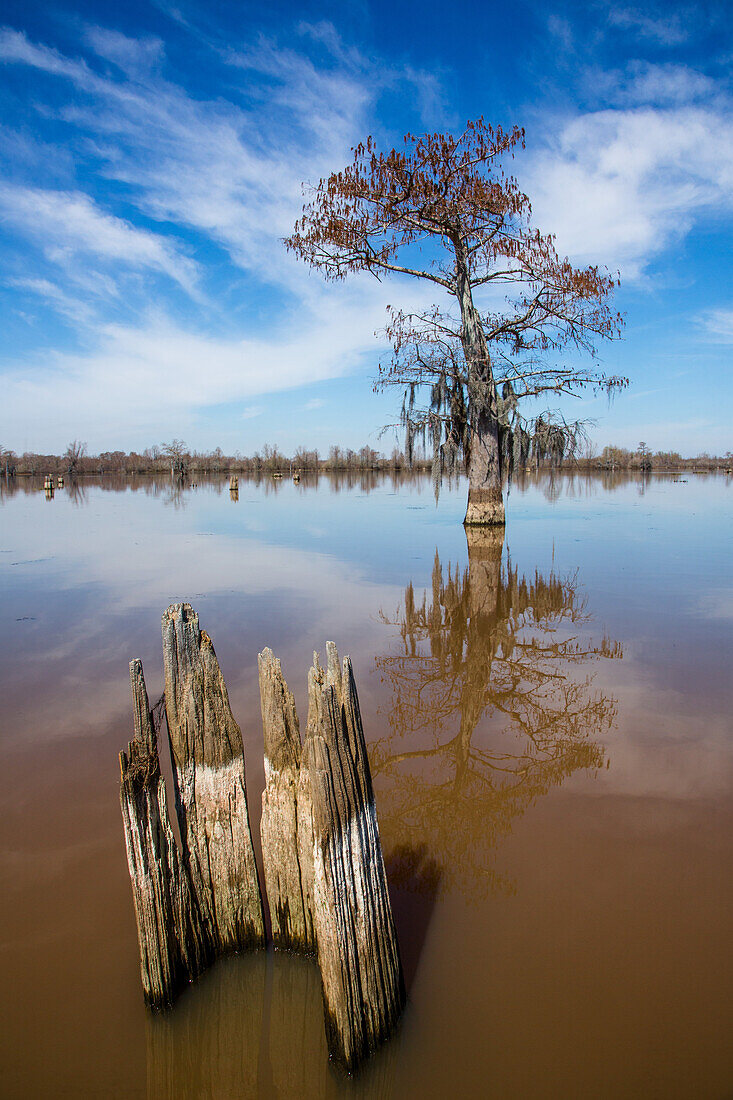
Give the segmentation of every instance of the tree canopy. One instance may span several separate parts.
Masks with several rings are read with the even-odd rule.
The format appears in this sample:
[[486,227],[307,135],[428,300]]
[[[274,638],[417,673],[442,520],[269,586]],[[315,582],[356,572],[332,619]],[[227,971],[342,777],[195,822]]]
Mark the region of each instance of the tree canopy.
[[[595,358],[597,341],[619,336],[623,318],[609,306],[619,277],[596,266],[578,268],[557,253],[553,236],[532,227],[530,201],[502,165],[524,142],[524,130],[489,126],[482,118],[468,123],[462,134],[406,134],[402,148],[379,152],[372,138],[354,148],[352,163],[310,188],[307,203],[286,246],[330,279],[340,279],[352,272],[397,273],[430,281],[444,291],[447,300],[417,315],[390,308],[386,331],[393,347],[392,361],[380,367],[376,388],[395,385],[404,389],[402,420],[407,430],[408,454],[415,432],[427,433],[434,448],[436,475],[462,457],[470,470],[469,514],[473,490],[478,504],[491,497],[491,522],[503,522],[501,478],[529,458],[562,458],[580,439],[582,424],[568,422],[554,410],[544,410],[529,421],[519,414],[518,402],[545,394],[568,395],[587,387],[613,394],[627,379],[570,363],[549,363],[547,355],[580,350]],[[428,388],[427,400],[416,400],[423,386]]]

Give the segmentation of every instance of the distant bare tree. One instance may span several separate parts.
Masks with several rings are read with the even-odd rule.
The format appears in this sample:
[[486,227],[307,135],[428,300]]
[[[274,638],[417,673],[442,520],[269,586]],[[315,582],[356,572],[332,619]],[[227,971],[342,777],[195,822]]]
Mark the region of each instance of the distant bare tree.
[[17,456],[13,450],[5,447],[0,443],[0,464],[6,480],[10,477],[14,476],[16,467]]
[[337,445],[331,445],[329,449],[329,453],[327,461],[328,466],[334,469],[338,469],[343,465],[345,458],[339,446]]
[[170,462],[172,474],[180,475],[184,475],[187,469],[188,448],[185,442],[175,438],[168,443],[161,443],[161,455]]
[[68,474],[71,478],[78,472],[78,468],[80,461],[86,453],[87,449],[87,444],[74,439],[67,447],[63,457],[65,461]]
[[589,438],[586,440],[583,448],[581,458],[587,462],[591,462],[596,459],[598,454],[596,446],[592,440]]
[[276,444],[264,443],[262,450],[262,464],[268,471],[273,472],[281,471],[289,465],[289,461],[279,450]]
[[651,453],[645,441],[641,441],[638,445],[637,452],[640,462],[640,468],[643,470],[649,470],[652,468]]

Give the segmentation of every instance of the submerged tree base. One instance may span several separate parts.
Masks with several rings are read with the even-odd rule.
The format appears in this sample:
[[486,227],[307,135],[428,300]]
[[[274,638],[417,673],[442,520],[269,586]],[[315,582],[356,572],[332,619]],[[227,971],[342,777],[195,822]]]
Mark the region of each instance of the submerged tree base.
[[466,516],[464,520],[464,526],[505,527],[505,511],[503,497],[500,489],[475,489],[469,488]]

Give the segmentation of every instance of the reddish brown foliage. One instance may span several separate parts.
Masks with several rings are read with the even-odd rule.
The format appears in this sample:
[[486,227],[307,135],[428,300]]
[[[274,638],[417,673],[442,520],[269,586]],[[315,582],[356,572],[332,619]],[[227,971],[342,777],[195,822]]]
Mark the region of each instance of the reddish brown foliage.
[[[397,384],[409,387],[411,410],[415,386],[440,383],[441,391],[432,393],[432,409],[412,422],[419,429],[429,424],[437,446],[439,420],[448,440],[455,420],[451,408],[461,406],[461,438],[475,430],[480,413],[497,425],[502,414],[496,391],[497,380],[507,383],[510,402],[517,400],[546,391],[565,393],[590,385],[611,392],[627,380],[573,367],[550,368],[537,357],[572,346],[595,355],[595,339],[618,337],[623,320],[608,304],[619,279],[595,266],[577,268],[557,253],[553,237],[532,227],[530,201],[501,164],[524,144],[524,130],[495,128],[480,120],[469,122],[460,137],[445,134],[405,135],[403,148],[379,153],[371,138],[355,148],[352,163],[315,186],[286,246],[330,279],[341,279],[351,272],[396,272],[429,280],[441,286],[458,304],[458,315],[437,307],[419,316],[392,311],[387,331],[395,352],[390,366],[381,369],[377,385]],[[475,293],[494,284],[512,284],[515,293],[499,308],[478,309]]]
[[[493,128],[480,119],[469,123],[458,138],[445,134],[405,135],[404,149],[378,153],[371,138],[354,149],[353,163],[318,183],[285,245],[332,279],[342,278],[351,271],[396,271],[431,280],[457,296],[458,268],[465,263],[471,290],[494,281],[523,284],[525,291],[507,316],[493,317],[486,335],[488,341],[512,339],[515,344],[547,347],[558,339],[550,333],[567,324],[580,339],[583,329],[605,337],[617,334],[620,318],[604,305],[618,280],[594,267],[577,269],[556,253],[553,237],[530,227],[530,200],[503,170],[500,161],[524,143],[524,130]],[[408,246],[429,246],[431,241],[443,246],[455,263],[446,264],[444,251],[421,267],[397,261]]]

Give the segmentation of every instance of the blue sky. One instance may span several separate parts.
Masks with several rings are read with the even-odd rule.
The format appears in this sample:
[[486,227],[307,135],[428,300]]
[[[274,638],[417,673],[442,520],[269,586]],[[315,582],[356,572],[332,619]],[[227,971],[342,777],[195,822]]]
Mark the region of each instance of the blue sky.
[[327,285],[280,245],[301,209],[301,181],[314,181],[350,160],[350,147],[370,133],[390,148],[408,131],[460,130],[468,117],[525,126],[527,149],[512,166],[542,230],[556,233],[558,249],[579,263],[599,263],[621,272],[618,306],[627,315],[624,340],[599,349],[604,368],[629,376],[632,386],[610,406],[600,398],[571,402],[565,412],[596,419],[595,441],[678,449],[684,454],[733,450],[733,294],[731,287],[733,180],[730,7],[726,1],[689,4],[553,3],[367,3],[111,3],[39,4],[3,0],[0,19],[0,444],[19,450],[58,451],[73,437],[87,441],[90,451],[141,448],[177,436],[193,447],[251,453],[267,441],[289,451],[300,444],[325,450],[330,442],[390,450],[394,441],[377,433],[397,413],[397,396],[372,393],[387,302],[407,309],[435,301],[435,286],[399,278],[380,283],[366,275]]

